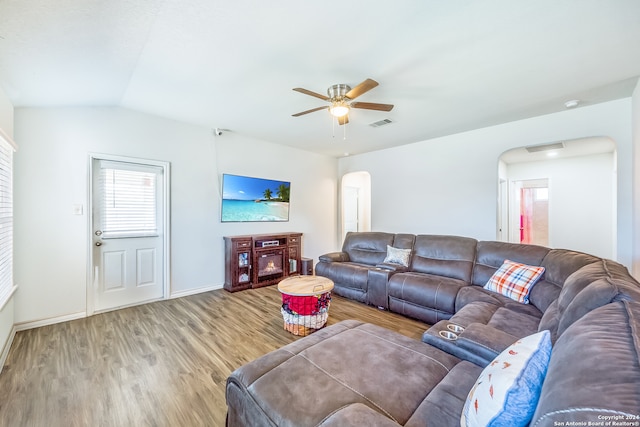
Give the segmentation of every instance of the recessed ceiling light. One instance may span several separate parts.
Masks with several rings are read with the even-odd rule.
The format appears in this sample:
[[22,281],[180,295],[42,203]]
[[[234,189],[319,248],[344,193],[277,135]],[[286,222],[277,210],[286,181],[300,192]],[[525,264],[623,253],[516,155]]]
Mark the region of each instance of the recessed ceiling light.
[[558,152],[556,151],[549,151],[551,152],[547,152],[547,157],[554,157],[558,155]]
[[564,105],[565,105],[565,107],[569,109],[570,108],[574,108],[578,106],[580,102],[579,100],[568,100],[570,101],[566,101]]

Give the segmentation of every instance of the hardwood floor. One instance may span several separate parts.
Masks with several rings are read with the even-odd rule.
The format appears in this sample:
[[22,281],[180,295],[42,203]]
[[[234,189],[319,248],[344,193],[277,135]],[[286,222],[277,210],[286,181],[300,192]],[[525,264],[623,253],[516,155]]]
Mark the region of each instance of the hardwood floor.
[[[280,311],[280,295],[274,286],[232,293],[221,290],[114,311],[86,318],[17,333],[0,378],[0,426],[224,426],[226,412],[225,383],[227,376],[236,368],[268,352],[300,338],[284,331]],[[427,325],[422,323],[333,295],[328,324],[351,318],[377,324],[419,340]]]

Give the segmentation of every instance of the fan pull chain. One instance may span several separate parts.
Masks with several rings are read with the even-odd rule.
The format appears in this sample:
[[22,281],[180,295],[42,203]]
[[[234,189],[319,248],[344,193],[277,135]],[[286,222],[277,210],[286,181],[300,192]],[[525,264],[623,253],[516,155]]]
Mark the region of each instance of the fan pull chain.
[[330,114],[332,126],[332,138],[335,139],[335,122],[338,120],[331,115]]

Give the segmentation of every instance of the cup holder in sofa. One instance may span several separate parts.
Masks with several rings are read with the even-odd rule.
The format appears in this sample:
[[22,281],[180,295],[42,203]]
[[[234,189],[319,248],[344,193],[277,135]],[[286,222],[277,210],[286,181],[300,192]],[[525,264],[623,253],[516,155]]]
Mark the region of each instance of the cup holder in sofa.
[[459,325],[452,323],[448,323],[447,325],[447,329],[452,332],[456,334],[458,334],[462,333],[465,329],[465,328]]
[[440,336],[441,337],[447,340],[453,341],[457,340],[458,336],[459,335],[449,330],[442,330],[438,332]]

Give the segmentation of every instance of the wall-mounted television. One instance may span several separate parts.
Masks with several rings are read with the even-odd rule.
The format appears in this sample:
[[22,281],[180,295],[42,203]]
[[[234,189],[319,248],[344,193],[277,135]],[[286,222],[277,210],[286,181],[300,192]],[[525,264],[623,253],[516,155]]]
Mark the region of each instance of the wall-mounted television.
[[223,174],[221,222],[236,222],[289,221],[290,182],[227,174]]

